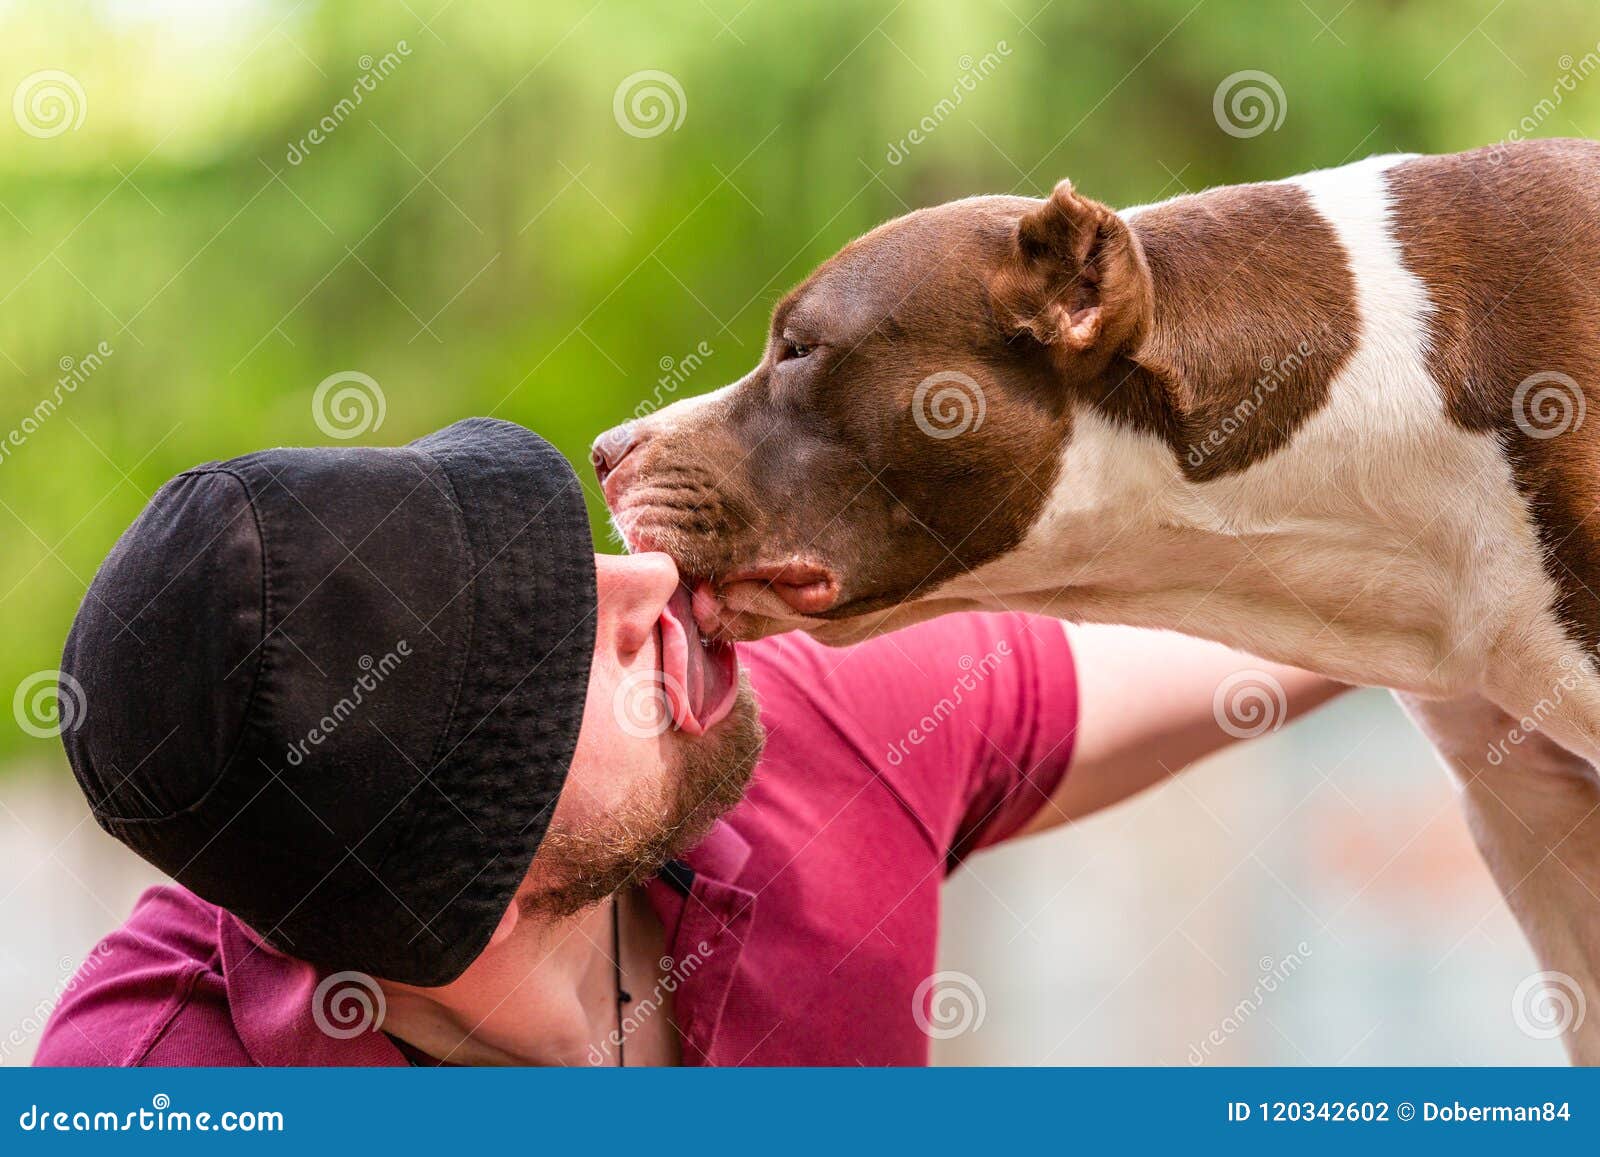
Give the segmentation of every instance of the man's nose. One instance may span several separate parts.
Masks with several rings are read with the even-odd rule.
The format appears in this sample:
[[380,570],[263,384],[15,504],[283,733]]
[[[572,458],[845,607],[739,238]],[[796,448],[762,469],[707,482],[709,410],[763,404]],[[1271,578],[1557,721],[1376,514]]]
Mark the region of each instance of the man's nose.
[[592,445],[590,459],[601,486],[640,442],[638,423],[626,422],[601,434]]
[[665,606],[679,585],[678,572],[670,556],[655,551],[634,555],[595,555],[600,627],[596,647],[606,645],[608,639],[620,655],[628,655],[638,651],[653,635]]

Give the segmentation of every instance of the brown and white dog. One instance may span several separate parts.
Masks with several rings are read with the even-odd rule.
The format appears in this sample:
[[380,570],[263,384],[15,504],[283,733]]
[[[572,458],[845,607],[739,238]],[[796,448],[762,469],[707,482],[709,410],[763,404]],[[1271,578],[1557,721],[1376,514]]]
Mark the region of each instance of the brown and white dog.
[[[1479,844],[1541,957],[1600,999],[1600,829],[1580,831],[1600,805],[1600,665],[1600,420],[1584,422],[1600,373],[1600,143],[1549,140],[1443,157],[1386,156],[1278,182],[1226,187],[1118,213],[1061,183],[1048,199],[980,196],[908,214],[850,243],[780,302],[761,363],[739,382],[603,434],[593,454],[616,525],[632,549],[666,549],[695,580],[695,613],[705,631],[746,638],[797,627],[842,643],[952,610],[1013,608],[1081,620],[1175,629],[1351,682],[1395,688],[1461,775]],[[1567,1035],[1574,1057],[1600,1061],[1600,1030],[1580,1021]]]

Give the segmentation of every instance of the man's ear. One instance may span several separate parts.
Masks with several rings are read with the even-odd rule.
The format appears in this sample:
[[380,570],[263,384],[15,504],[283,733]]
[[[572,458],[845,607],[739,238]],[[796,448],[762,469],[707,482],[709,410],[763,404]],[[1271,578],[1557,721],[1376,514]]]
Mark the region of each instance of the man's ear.
[[991,290],[1000,322],[1013,334],[1022,334],[1067,353],[1111,355],[1142,337],[1153,312],[1153,295],[1148,268],[1138,241],[1126,224],[1110,207],[1078,194],[1068,180],[1062,180],[1044,202],[1018,220],[1011,253],[994,280]]

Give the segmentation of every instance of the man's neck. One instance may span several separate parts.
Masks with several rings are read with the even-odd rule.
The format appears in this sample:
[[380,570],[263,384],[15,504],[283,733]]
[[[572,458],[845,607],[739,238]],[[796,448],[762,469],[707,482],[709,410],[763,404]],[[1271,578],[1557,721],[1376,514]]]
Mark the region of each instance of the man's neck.
[[428,989],[382,982],[388,1007],[383,1030],[441,1062],[464,1065],[592,1065],[596,1043],[605,1040],[616,1026],[616,986],[612,950],[611,905],[610,900],[573,916],[550,922],[523,915],[506,940],[487,949],[463,976],[445,987]]

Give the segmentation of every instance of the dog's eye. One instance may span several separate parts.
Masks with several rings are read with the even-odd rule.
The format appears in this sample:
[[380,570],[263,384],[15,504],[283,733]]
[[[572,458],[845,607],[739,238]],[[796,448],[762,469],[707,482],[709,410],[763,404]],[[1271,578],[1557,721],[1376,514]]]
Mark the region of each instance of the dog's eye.
[[786,340],[783,344],[781,360],[801,359],[810,355],[815,347],[807,344]]

